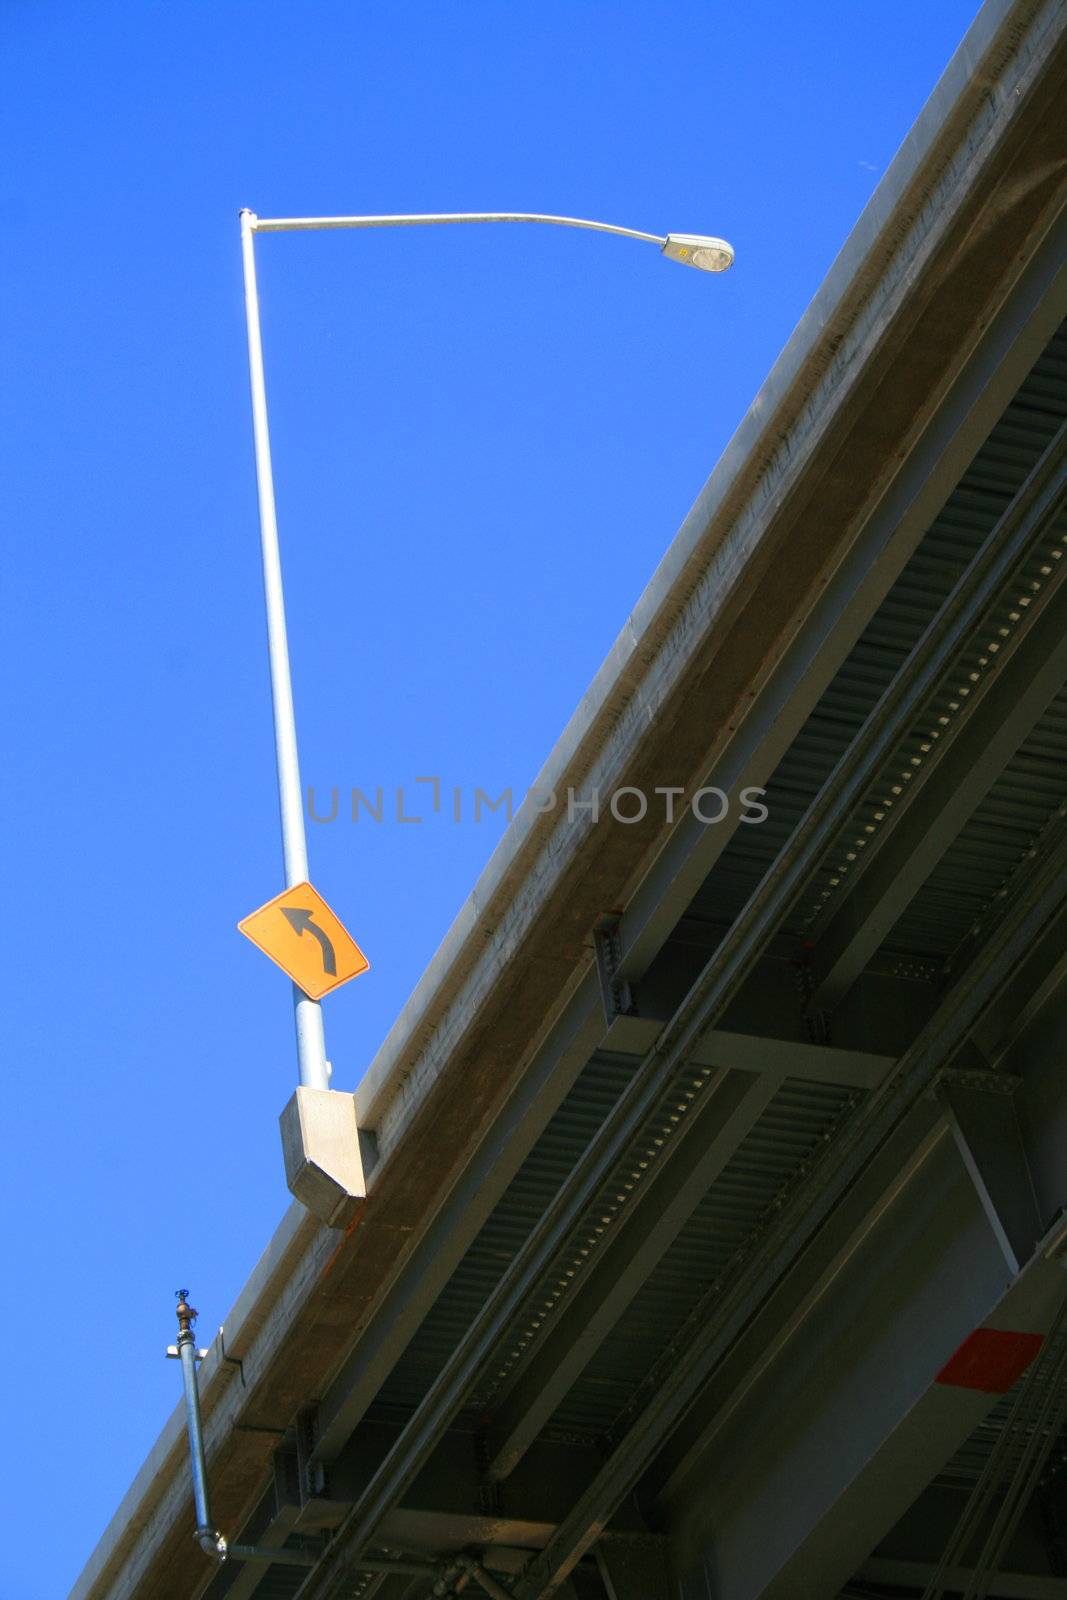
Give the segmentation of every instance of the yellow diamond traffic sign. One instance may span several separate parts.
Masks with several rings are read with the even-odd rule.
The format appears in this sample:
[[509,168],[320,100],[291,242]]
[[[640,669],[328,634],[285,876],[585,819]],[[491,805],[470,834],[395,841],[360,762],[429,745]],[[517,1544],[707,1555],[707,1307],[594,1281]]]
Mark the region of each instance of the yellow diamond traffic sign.
[[288,974],[293,981],[312,999],[317,999],[367,970],[370,963],[343,925],[310,883],[304,882],[286,890],[238,923],[238,929]]

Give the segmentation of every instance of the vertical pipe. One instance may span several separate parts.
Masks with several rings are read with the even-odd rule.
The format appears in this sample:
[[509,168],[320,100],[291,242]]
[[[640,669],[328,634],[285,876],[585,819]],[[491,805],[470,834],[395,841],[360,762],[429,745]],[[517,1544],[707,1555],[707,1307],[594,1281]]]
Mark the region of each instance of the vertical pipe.
[[187,1303],[187,1291],[181,1290],[178,1297],[177,1313],[179,1329],[177,1345],[182,1370],[196,1521],[196,1537],[205,1550],[220,1556],[225,1553],[225,1546],[213,1524],[210,1512],[196,1366],[197,1355],[192,1323],[197,1313]]
[[[255,214],[246,209],[240,213],[247,334],[263,572],[285,878],[287,888],[308,878],[308,869],[300,777],[269,439],[262,346],[254,256]],[[293,987],[300,1084],[324,1090],[330,1085],[320,1004]]]
[[195,1537],[205,1552],[224,1562],[229,1559],[312,1569],[318,1561],[318,1553],[312,1550],[290,1550],[284,1548],[230,1545],[214,1526],[210,1511],[196,1363],[197,1353],[192,1325],[198,1313],[188,1303],[188,1290],[178,1290],[177,1314],[179,1329],[177,1349],[182,1371],[196,1522]]

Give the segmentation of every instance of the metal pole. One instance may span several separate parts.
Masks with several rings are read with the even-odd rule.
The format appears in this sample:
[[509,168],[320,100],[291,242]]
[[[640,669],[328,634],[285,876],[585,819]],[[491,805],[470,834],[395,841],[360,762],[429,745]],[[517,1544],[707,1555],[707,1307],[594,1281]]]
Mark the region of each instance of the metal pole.
[[[264,370],[254,258],[254,213],[246,209],[240,215],[250,380],[275,743],[286,887],[292,886],[309,878],[285,612],[269,441]],[[330,1072],[326,1057],[321,1007],[294,985],[293,989],[300,1084],[317,1089],[328,1089]]]
[[213,1524],[210,1512],[196,1368],[197,1353],[192,1325],[196,1312],[187,1303],[188,1290],[178,1292],[177,1314],[179,1329],[177,1344],[183,1380],[196,1520],[196,1539],[206,1551],[217,1556],[223,1556],[225,1545]]
[[177,1351],[182,1370],[196,1521],[195,1537],[205,1552],[222,1562],[228,1559],[313,1568],[320,1557],[316,1551],[240,1545],[230,1545],[214,1526],[210,1510],[196,1364],[198,1357],[192,1325],[197,1316],[197,1311],[188,1304],[188,1290],[177,1291],[178,1304],[176,1310],[179,1328]]

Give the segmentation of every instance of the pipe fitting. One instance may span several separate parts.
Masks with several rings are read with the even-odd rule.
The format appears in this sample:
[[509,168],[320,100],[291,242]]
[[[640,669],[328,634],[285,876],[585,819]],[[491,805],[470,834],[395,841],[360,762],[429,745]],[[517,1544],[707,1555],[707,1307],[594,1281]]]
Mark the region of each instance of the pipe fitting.
[[198,1314],[197,1310],[188,1304],[188,1289],[181,1289],[176,1292],[177,1303],[176,1312],[179,1328],[178,1343],[188,1342],[193,1338],[192,1325]]

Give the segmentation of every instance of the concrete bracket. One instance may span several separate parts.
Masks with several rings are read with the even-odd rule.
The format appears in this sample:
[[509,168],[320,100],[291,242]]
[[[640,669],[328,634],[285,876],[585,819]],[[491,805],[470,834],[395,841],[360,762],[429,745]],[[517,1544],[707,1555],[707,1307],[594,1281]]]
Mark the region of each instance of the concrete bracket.
[[225,1328],[220,1326],[215,1342],[218,1348],[220,1360],[230,1369],[236,1369],[236,1373],[239,1378],[242,1387],[246,1387],[243,1363],[240,1357],[229,1353],[226,1346],[225,1337]]

